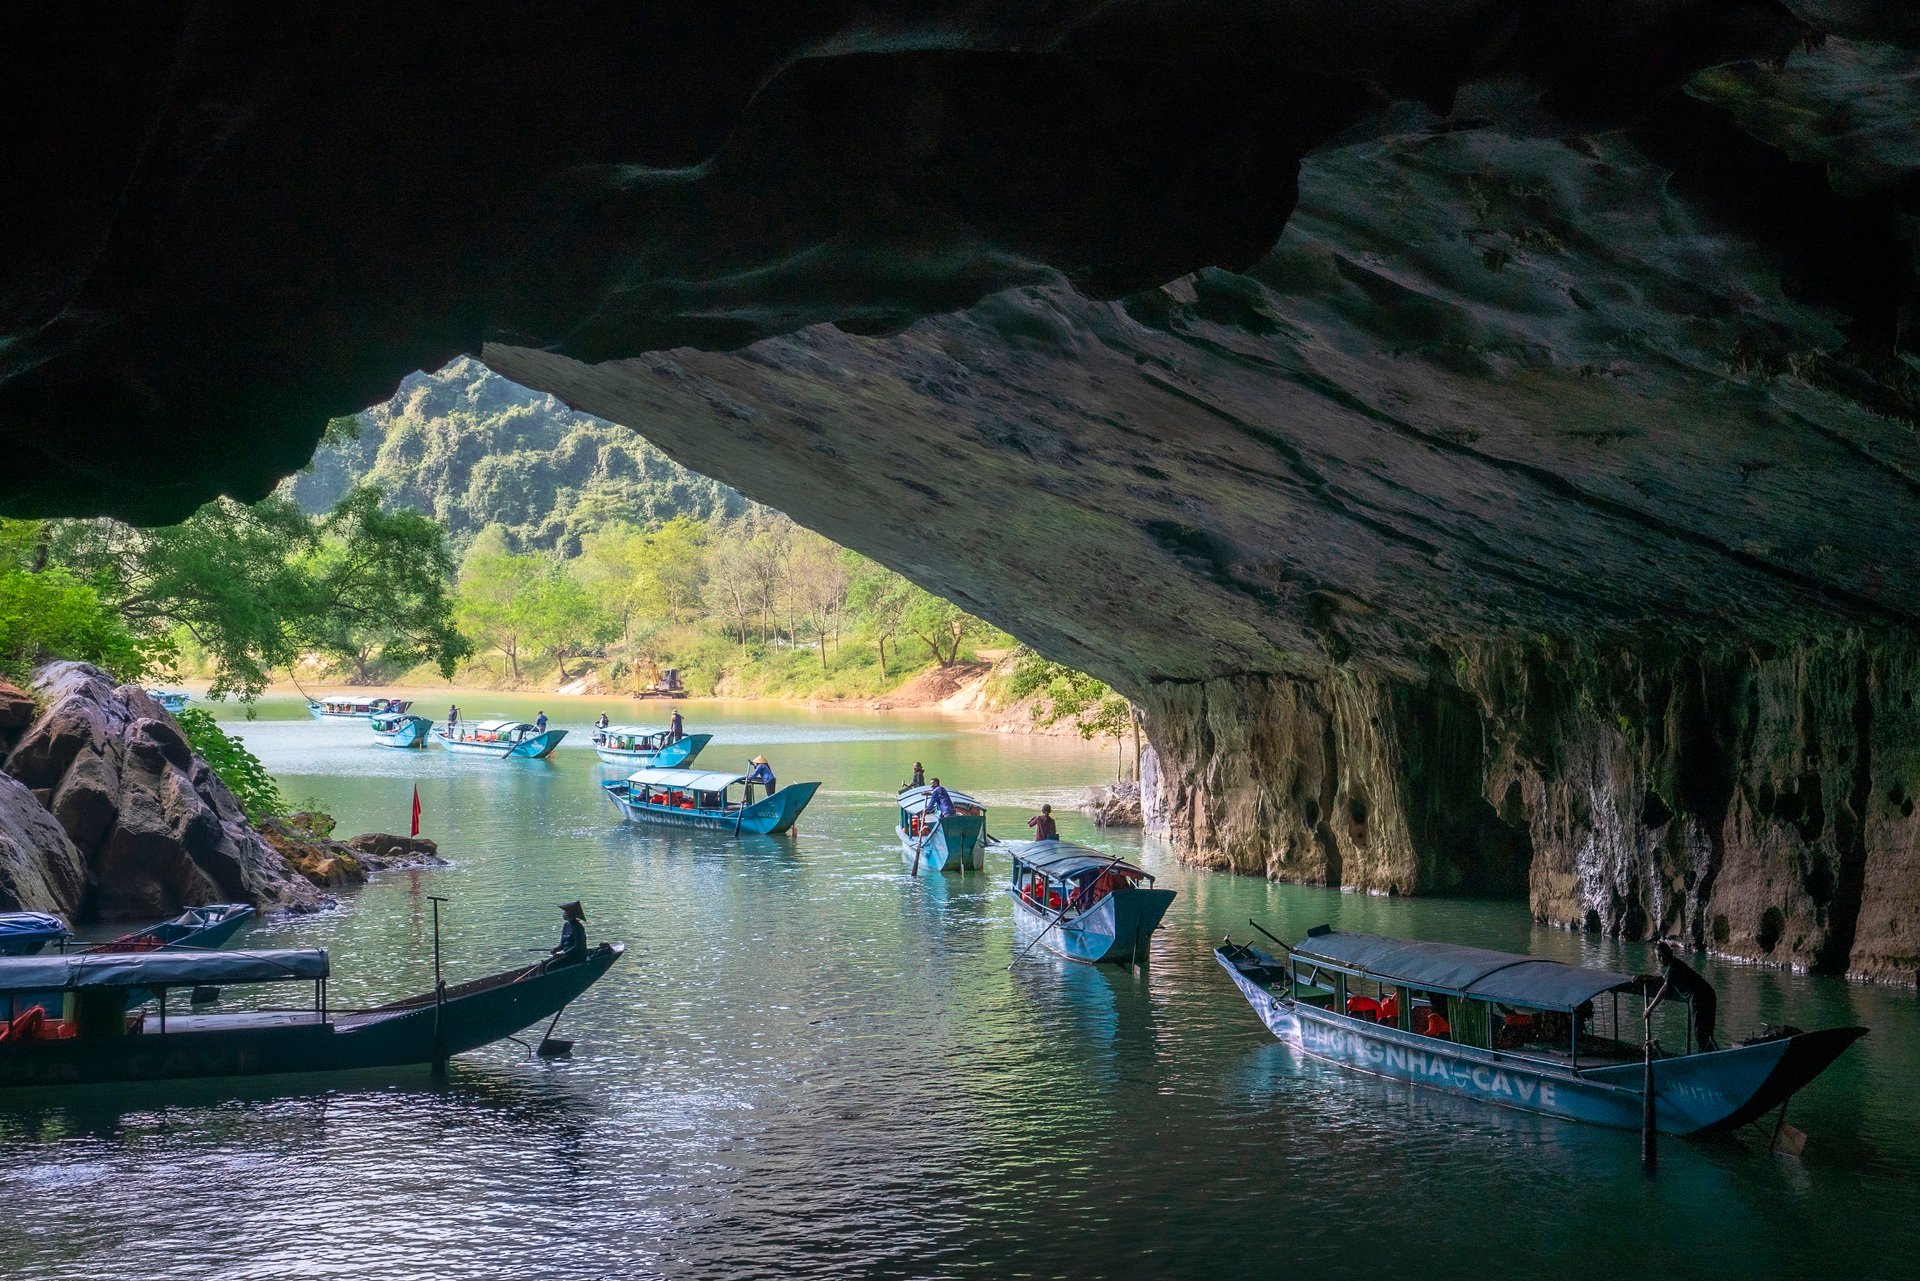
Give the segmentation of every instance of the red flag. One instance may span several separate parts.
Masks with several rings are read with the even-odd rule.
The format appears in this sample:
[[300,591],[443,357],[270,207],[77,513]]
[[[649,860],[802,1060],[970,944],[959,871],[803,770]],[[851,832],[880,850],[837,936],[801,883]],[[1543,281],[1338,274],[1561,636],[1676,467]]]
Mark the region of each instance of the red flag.
[[420,824],[421,808],[417,784],[413,788],[411,827],[411,836],[418,837],[420,832]]

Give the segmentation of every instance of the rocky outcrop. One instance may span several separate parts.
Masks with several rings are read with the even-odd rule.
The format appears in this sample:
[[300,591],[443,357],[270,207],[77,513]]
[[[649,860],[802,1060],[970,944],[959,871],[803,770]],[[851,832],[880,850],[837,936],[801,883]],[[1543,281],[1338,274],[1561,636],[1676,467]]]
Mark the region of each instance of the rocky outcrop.
[[1143,823],[1140,785],[1136,782],[1107,783],[1097,788],[1087,789],[1075,807],[1099,828],[1114,827],[1140,827]]
[[274,908],[310,908],[320,900],[313,888],[254,830],[230,791],[192,751],[171,717],[138,686],[116,686],[103,672],[82,663],[54,663],[36,673],[35,689],[43,710],[13,744],[3,764],[15,793],[42,794],[57,841],[42,823],[31,846],[46,873],[33,888],[37,899],[22,905],[84,917],[128,918],[165,916],[191,903],[243,901]]
[[0,911],[49,911],[71,916],[82,903],[87,885],[87,865],[77,849],[37,796],[17,780],[0,773]]
[[438,854],[438,844],[429,838],[378,833],[367,833],[353,837],[346,843],[369,871],[380,871],[416,867],[445,866],[448,862]]
[[1678,936],[1727,956],[1910,983],[1920,976],[1920,818],[1915,815],[1920,722],[1913,709],[1920,650],[1911,637],[1853,635],[1786,646],[1600,647],[1536,641],[1464,651],[1415,680],[1342,674],[1326,680],[1251,679],[1159,686],[1143,707],[1157,747],[1150,821],[1204,863],[1286,879],[1381,893],[1525,894],[1542,921],[1635,938]]

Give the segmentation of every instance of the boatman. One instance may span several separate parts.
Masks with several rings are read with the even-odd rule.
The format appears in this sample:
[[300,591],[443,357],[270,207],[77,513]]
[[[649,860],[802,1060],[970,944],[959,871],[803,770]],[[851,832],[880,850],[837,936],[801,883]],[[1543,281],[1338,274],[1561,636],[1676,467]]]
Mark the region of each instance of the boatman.
[[751,798],[751,786],[756,783],[764,783],[768,798],[774,794],[777,786],[774,774],[766,758],[762,755],[756,755],[750,763],[750,771],[744,780],[748,785],[748,797]]
[[599,714],[596,723],[596,729],[604,730],[609,726],[609,718],[607,714],[603,712]]
[[942,785],[938,777],[934,777],[927,799],[930,806],[935,808],[940,817],[949,817],[955,813],[955,806],[950,794]]
[[456,703],[449,707],[448,719],[447,717],[449,734],[453,733],[459,719],[459,710]]
[[577,900],[560,906],[563,916],[563,927],[558,945],[551,950],[549,965],[564,965],[584,959],[587,951],[587,943],[584,912],[581,902]]
[[1667,940],[1661,940],[1656,949],[1662,968],[1657,980],[1650,976],[1642,981],[1649,985],[1657,981],[1659,986],[1649,1007],[1654,1008],[1671,993],[1689,999],[1695,1038],[1701,1051],[1716,1049],[1713,1038],[1717,1012],[1717,995],[1711,983],[1677,956],[1675,949]]
[[543,733],[547,730],[548,719],[543,710],[537,714],[534,726],[536,733]]
[[922,762],[916,761],[913,766],[910,786],[917,787],[925,785],[925,772]]
[[1043,804],[1041,812],[1028,820],[1028,826],[1034,829],[1036,841],[1058,841],[1057,824],[1052,815],[1050,804]]
[[684,737],[683,720],[680,712],[676,708],[671,715],[669,725],[669,742],[676,742]]

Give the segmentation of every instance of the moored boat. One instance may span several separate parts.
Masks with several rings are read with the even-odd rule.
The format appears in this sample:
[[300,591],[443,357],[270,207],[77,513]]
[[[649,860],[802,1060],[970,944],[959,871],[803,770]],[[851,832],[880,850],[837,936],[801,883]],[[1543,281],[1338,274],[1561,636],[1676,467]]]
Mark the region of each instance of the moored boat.
[[[620,959],[622,944],[605,944],[568,963],[545,961],[367,1010],[345,1012],[328,1008],[329,955],[323,950],[208,952],[171,950],[0,959],[0,1007],[9,1017],[0,1040],[0,1086],[55,1085],[338,1071],[432,1063],[489,1044],[555,1016]],[[312,1007],[170,1016],[167,995],[181,988],[312,982]],[[52,1018],[41,1003],[22,1005],[19,993],[61,992],[72,1017]],[[140,1011],[134,998],[142,990],[159,994],[157,1010]]]
[[385,712],[370,717],[369,723],[378,745],[402,749],[424,749],[428,744],[435,723],[428,718],[403,712]]
[[603,783],[605,794],[626,819],[764,835],[787,832],[821,786],[817,781],[792,784],[758,800],[747,802],[744,791],[737,799],[730,789],[747,784],[747,775],[729,772],[679,769],[651,769],[637,771],[627,778]]
[[480,722],[458,722],[451,733],[437,724],[431,729],[432,736],[441,746],[452,752],[522,760],[544,759],[554,751],[567,734],[565,729],[539,730],[532,724],[510,720],[492,720]]
[[[1647,989],[1640,978],[1491,950],[1320,929],[1279,958],[1250,945],[1224,942],[1214,954],[1273,1035],[1307,1055],[1354,1069],[1520,1110],[1624,1129],[1642,1128],[1645,1044],[1621,1040],[1622,1004],[1632,998],[1628,1027],[1641,1019]],[[1722,1131],[1765,1116],[1816,1077],[1867,1029],[1844,1027],[1810,1032],[1773,1030],[1726,1048],[1657,1055],[1652,1061],[1655,1125],[1661,1132],[1685,1135]],[[1611,1035],[1595,1031],[1596,1001],[1605,996],[1610,1002]]]
[[384,713],[404,713],[412,706],[411,700],[374,696],[335,695],[307,701],[307,709],[317,719],[363,719]]
[[150,689],[146,692],[167,712],[176,714],[184,710],[190,698],[187,692],[156,689]]
[[1176,892],[1152,887],[1155,878],[1137,866],[1090,848],[1061,840],[997,842],[991,848],[1009,855],[1013,871],[1008,889],[1018,933],[1066,959],[1094,963],[1105,961],[1126,962],[1147,959],[1151,933],[1160,926]]
[[71,930],[60,917],[46,913],[26,911],[0,913],[0,957],[36,955],[49,943],[59,943],[71,938]]
[[123,934],[114,939],[76,949],[78,953],[139,952],[170,948],[215,949],[223,947],[242,929],[256,918],[256,908],[246,903],[224,903],[189,907],[175,917],[146,928]]
[[592,739],[596,753],[603,762],[642,768],[662,768],[689,767],[712,738],[711,734],[683,734],[676,739],[667,728],[620,725],[595,730]]
[[947,788],[952,811],[943,814],[931,798],[933,789],[926,785],[904,787],[898,797],[899,813],[895,828],[903,859],[916,876],[922,870],[978,870],[982,865],[981,853],[986,813],[984,806],[969,795]]

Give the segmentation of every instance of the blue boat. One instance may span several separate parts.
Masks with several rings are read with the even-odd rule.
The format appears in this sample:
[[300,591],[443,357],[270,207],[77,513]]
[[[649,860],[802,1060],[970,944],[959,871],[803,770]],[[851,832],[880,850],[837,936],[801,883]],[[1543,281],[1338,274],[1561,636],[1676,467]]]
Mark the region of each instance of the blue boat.
[[228,903],[189,907],[177,916],[149,927],[124,934],[112,940],[77,949],[80,953],[137,952],[171,948],[208,950],[221,948],[257,916],[256,908],[246,903]]
[[1009,887],[1017,933],[1067,959],[1091,963],[1109,961],[1128,963],[1147,960],[1151,934],[1159,927],[1175,896],[1175,891],[1153,888],[1154,878],[1143,869],[1093,849],[1061,840],[1000,842],[991,847],[1012,859],[1012,877]]
[[37,954],[49,943],[63,942],[71,937],[71,932],[65,922],[57,916],[38,912],[0,912],[0,956],[25,956]]
[[591,738],[600,761],[638,768],[670,768],[691,766],[701,751],[713,739],[711,734],[683,734],[675,739],[668,728],[622,725],[596,729]]
[[369,717],[369,723],[378,745],[402,749],[424,749],[428,744],[435,723],[428,718],[403,712],[386,712]]
[[[1280,959],[1249,945],[1224,942],[1214,953],[1271,1033],[1299,1051],[1324,1061],[1513,1109],[1624,1129],[1642,1129],[1645,1044],[1620,1039],[1621,1003],[1632,997],[1629,1027],[1640,1022],[1647,994],[1638,978],[1486,949],[1318,929]],[[1726,1130],[1767,1115],[1817,1076],[1867,1029],[1845,1027],[1809,1032],[1783,1028],[1725,1048],[1657,1056],[1652,1062],[1656,1128],[1665,1134],[1692,1135]],[[1601,996],[1610,1001],[1611,1035],[1603,1035],[1591,1026]]]
[[184,710],[190,698],[187,692],[156,689],[150,689],[146,692],[166,711],[172,714],[176,714]]
[[317,719],[366,719],[379,714],[406,712],[412,705],[411,700],[375,696],[335,695],[307,701],[308,711]]
[[493,720],[481,722],[459,722],[451,733],[437,724],[432,730],[432,736],[443,748],[456,753],[491,756],[499,759],[536,760],[548,757],[566,736],[567,731],[562,729],[537,730],[532,724],[510,720]]
[[769,835],[788,831],[821,785],[817,782],[798,782],[756,801],[748,802],[744,791],[738,800],[731,793],[732,787],[746,785],[746,775],[731,772],[676,769],[638,770],[626,779],[603,782],[604,793],[627,820],[656,822],[739,833]]
[[948,789],[954,812],[942,816],[930,802],[931,786],[922,785],[903,788],[898,796],[899,814],[895,830],[902,849],[902,858],[916,876],[923,870],[978,870],[982,865],[982,844],[986,810],[971,796]]
[[[603,944],[571,962],[547,960],[366,1010],[340,1012],[328,1006],[329,957],[324,950],[212,952],[164,950],[142,953],[3,958],[0,964],[0,1086],[38,1086],[339,1071],[432,1063],[508,1037],[557,1015],[624,954],[620,944]],[[170,1013],[168,996],[183,987],[311,983],[311,1006],[182,1015]],[[42,1003],[22,1004],[21,994],[59,992],[69,1016],[54,1018]],[[138,1009],[142,992],[159,994],[157,1010]]]

